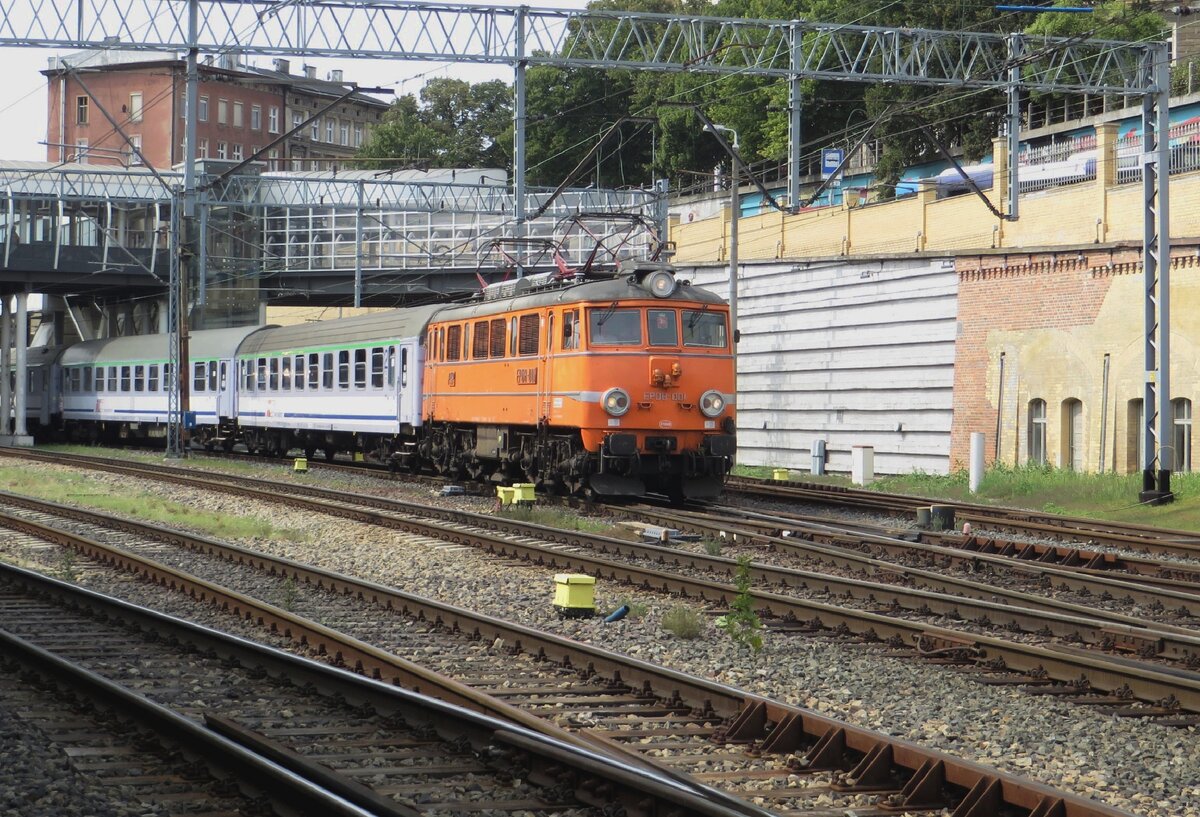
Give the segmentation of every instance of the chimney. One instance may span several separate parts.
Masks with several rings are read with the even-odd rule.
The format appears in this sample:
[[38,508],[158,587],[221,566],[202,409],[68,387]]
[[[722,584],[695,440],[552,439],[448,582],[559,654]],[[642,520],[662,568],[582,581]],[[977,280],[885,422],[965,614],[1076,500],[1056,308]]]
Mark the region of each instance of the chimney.
[[276,58],[274,61],[274,70],[280,73],[286,74],[290,74],[290,61],[286,59]]
[[328,79],[330,82],[339,83],[343,83],[343,71],[340,69],[336,69],[329,72]]
[[305,78],[312,80],[316,80],[316,67],[309,65],[304,65],[303,68]]

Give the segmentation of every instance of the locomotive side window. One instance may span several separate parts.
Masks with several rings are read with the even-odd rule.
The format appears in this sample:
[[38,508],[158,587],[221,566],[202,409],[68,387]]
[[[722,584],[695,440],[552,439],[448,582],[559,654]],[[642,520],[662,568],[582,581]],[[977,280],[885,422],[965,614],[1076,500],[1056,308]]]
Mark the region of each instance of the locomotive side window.
[[322,356],[322,387],[326,389],[332,389],[334,385],[333,353],[324,353]]
[[353,353],[354,357],[354,388],[359,389],[365,389],[368,383],[367,362],[368,364],[367,349],[355,349]]
[[683,315],[683,335],[684,345],[714,348],[725,348],[727,344],[727,334],[725,316],[720,313],[707,312],[703,310],[695,311],[684,310]]
[[123,366],[121,369],[121,392],[130,392],[132,387],[131,370],[131,366]]
[[494,358],[502,358],[505,354],[505,321],[502,319],[495,319],[490,322],[490,331],[491,335],[490,346],[490,356]]
[[384,385],[384,349],[381,347],[375,347],[371,349],[371,387],[375,389],[381,389]]
[[489,325],[486,320],[475,323],[473,332],[472,359],[487,359],[490,345]]
[[314,390],[319,388],[320,384],[320,356],[316,353],[310,353],[308,356],[308,388]]
[[153,392],[159,392],[159,366],[155,364],[148,367],[148,391]]
[[647,320],[649,344],[656,346],[678,346],[678,333],[675,310],[665,310],[649,309],[647,313]]
[[536,314],[520,315],[519,324],[519,343],[518,354],[522,356],[536,355],[538,353],[540,336],[540,317]]
[[446,361],[456,361],[460,359],[460,355],[462,330],[461,326],[455,325],[448,328],[446,335]]
[[589,333],[590,343],[594,345],[638,345],[642,342],[640,309],[616,309],[616,301],[607,309],[588,309]]
[[565,350],[579,349],[579,335],[578,328],[579,314],[578,310],[569,310],[564,312],[563,316],[562,337],[561,348]]
[[350,383],[350,356],[348,350],[340,350],[338,354],[337,383],[337,388],[345,390],[349,389]]
[[134,367],[134,380],[133,389],[137,392],[141,392],[145,390],[145,366],[139,365]]

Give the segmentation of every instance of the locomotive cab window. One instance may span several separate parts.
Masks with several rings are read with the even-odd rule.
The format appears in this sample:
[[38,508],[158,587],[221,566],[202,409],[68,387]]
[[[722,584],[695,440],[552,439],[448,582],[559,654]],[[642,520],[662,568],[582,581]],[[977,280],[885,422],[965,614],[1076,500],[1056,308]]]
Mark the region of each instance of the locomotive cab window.
[[617,309],[615,300],[608,308],[588,310],[589,342],[593,345],[638,345],[642,342],[641,325],[641,311],[634,309]]
[[578,310],[567,310],[563,315],[562,335],[561,348],[564,350],[573,350],[579,348],[579,314]]
[[676,315],[675,310],[665,310],[649,309],[647,313],[647,320],[649,344],[653,346],[675,346],[679,345]]
[[683,337],[685,346],[691,346],[715,348],[725,348],[727,344],[727,334],[725,316],[721,313],[708,312],[702,309],[695,311],[684,310],[683,315]]

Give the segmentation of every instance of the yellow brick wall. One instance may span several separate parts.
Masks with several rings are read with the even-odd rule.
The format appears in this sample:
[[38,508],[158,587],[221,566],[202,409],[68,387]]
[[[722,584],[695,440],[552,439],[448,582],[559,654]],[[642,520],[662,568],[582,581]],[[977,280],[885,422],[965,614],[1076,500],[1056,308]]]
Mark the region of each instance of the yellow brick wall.
[[[964,195],[938,201],[927,195],[853,208],[833,207],[789,215],[773,212],[739,220],[739,258],[745,260],[822,257],[859,254],[892,254],[915,251],[920,232],[923,251],[950,254],[995,248],[1025,248],[1086,245],[1109,242],[1140,242],[1142,238],[1142,187],[1140,182],[1103,189],[1098,180],[1022,195],[1018,221],[1000,223],[977,197]],[[671,226],[671,237],[678,247],[676,262],[690,264],[726,261],[729,209],[725,207],[719,216]],[[1200,172],[1171,176],[1171,231],[1173,236],[1200,237]]]

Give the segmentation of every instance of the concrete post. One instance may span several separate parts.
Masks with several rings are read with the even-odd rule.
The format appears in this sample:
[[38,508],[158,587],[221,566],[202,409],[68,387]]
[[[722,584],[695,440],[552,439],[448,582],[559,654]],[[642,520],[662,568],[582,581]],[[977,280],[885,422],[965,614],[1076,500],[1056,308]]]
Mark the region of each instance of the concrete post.
[[16,364],[14,421],[15,423],[14,436],[19,437],[27,436],[26,412],[28,375],[27,358],[28,337],[27,312],[28,294],[23,292],[16,295],[16,329],[14,341]]
[[974,493],[978,492],[984,475],[985,467],[984,447],[985,443],[985,435],[981,432],[971,432],[970,438],[969,492]]
[[1095,126],[1097,144],[1096,149],[1097,164],[1096,171],[1096,186],[1098,198],[1099,212],[1096,228],[1095,243],[1103,243],[1106,239],[1109,219],[1107,207],[1109,190],[1117,185],[1118,156],[1117,146],[1118,134],[1118,126],[1114,123],[1106,123]]
[[866,486],[874,479],[873,460],[873,446],[852,446],[852,462],[851,477],[853,485]]
[[12,426],[11,421],[13,407],[10,369],[12,365],[12,314],[11,297],[6,295],[0,300],[0,368],[1,375],[0,380],[0,436],[10,435]]

